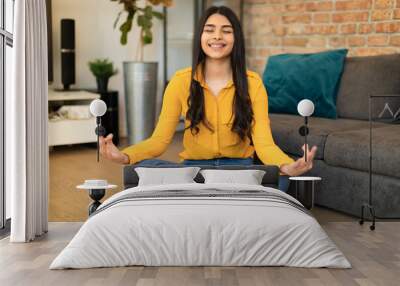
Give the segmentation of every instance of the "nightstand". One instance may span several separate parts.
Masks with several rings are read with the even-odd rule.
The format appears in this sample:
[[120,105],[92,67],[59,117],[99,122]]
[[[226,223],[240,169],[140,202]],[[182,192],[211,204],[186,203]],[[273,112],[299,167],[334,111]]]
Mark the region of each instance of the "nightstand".
[[289,180],[294,181],[295,181],[295,198],[299,200],[308,210],[312,209],[314,205],[315,189],[316,182],[321,181],[321,177],[305,177],[299,176],[297,177],[289,177]]
[[107,189],[113,189],[117,187],[118,186],[114,185],[108,184],[106,180],[85,180],[85,183],[77,186],[77,189],[83,189],[88,190],[89,194],[89,197],[94,201],[89,205],[88,210],[89,216],[97,210],[97,209],[101,204],[100,200],[103,198]]

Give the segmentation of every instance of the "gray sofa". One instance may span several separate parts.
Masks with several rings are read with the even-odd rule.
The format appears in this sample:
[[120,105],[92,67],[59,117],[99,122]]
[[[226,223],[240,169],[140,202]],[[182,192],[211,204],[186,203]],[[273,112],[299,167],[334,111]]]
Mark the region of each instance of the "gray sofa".
[[[344,212],[359,217],[362,203],[368,201],[369,179],[368,171],[369,167],[369,95],[377,95],[400,94],[400,54],[368,57],[350,57],[346,59],[337,98],[337,104],[338,120],[311,117],[309,121],[310,134],[308,138],[309,144],[318,146],[314,167],[309,174],[322,177],[315,194],[316,204]],[[373,169],[373,203],[378,217],[400,217],[400,124],[390,124],[376,121],[373,125]],[[295,158],[302,155],[301,147],[304,143],[304,138],[299,135],[298,130],[305,120],[298,115],[280,114],[270,114],[272,132],[275,142],[284,151]],[[373,101],[372,117],[378,117],[386,101],[395,113],[400,107],[400,98]]]

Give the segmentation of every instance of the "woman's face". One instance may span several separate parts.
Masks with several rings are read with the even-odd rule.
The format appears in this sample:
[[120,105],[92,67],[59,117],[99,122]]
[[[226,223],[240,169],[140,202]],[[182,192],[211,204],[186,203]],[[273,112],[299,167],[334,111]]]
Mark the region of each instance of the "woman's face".
[[222,59],[230,56],[234,43],[234,37],[233,28],[231,24],[228,19],[224,16],[219,14],[212,14],[207,20],[203,28],[201,39],[201,46],[203,50],[207,57],[214,59]]

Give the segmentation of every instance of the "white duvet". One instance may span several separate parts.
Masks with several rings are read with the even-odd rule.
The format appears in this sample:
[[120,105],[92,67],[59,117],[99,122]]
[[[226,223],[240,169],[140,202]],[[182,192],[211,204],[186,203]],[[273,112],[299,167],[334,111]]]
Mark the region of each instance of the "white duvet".
[[314,217],[296,207],[278,200],[265,200],[260,198],[232,197],[194,197],[154,198],[122,201],[112,204],[117,200],[134,192],[181,190],[205,192],[210,189],[219,191],[260,190],[293,202],[299,204],[295,199],[278,190],[261,186],[232,184],[181,184],[177,185],[151,186],[130,188],[111,197],[99,207],[100,211],[87,220],[72,240],[50,265],[50,269],[103,267],[136,265],[157,266],[278,266],[350,268],[350,263],[326,234]]

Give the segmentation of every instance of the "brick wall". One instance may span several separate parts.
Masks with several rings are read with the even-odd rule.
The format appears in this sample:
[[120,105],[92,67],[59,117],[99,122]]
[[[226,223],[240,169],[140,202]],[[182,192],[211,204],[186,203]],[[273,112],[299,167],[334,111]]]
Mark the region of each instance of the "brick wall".
[[243,25],[246,41],[248,68],[262,73],[268,56],[283,53],[306,53],[341,48],[349,48],[349,56],[358,56],[400,53],[400,0],[322,0],[318,1],[306,0],[244,0],[244,20]]

